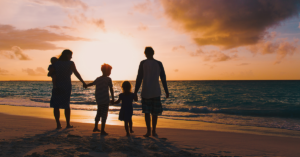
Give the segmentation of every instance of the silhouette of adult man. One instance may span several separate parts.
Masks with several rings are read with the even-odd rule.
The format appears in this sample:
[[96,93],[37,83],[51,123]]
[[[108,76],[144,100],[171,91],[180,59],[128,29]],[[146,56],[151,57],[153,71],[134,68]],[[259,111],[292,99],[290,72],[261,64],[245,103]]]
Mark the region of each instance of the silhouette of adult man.
[[157,136],[156,129],[157,122],[158,118],[159,117],[157,116],[162,114],[163,110],[160,98],[161,94],[161,91],[159,81],[159,76],[161,80],[166,94],[166,98],[170,97],[169,96],[169,93],[167,85],[165,72],[163,66],[161,62],[156,60],[153,58],[154,54],[154,51],[152,47],[146,47],[144,52],[147,59],[140,62],[138,73],[136,80],[135,92],[134,93],[136,98],[137,94],[142,82],[143,82],[141,95],[142,99],[142,112],[145,113],[145,120],[147,128],[147,133],[143,136],[148,137],[151,135],[151,120],[150,113],[152,116],[152,136]]

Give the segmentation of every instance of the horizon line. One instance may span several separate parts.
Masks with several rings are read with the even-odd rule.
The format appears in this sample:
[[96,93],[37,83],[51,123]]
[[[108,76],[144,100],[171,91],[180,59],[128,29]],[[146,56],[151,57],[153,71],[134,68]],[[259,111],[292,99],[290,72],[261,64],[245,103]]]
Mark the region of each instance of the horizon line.
[[[213,80],[166,80],[169,81],[300,81],[300,79],[272,79],[274,80],[268,79],[261,79],[245,80],[225,80],[217,79],[219,80],[215,79],[216,80],[211,79]],[[35,82],[33,81],[38,82],[51,82],[51,80],[0,80],[0,82]],[[137,81],[135,80],[111,80],[114,81]],[[87,80],[84,82],[91,82],[95,80],[93,80]],[[70,81],[73,82],[80,82],[79,80],[77,81]]]

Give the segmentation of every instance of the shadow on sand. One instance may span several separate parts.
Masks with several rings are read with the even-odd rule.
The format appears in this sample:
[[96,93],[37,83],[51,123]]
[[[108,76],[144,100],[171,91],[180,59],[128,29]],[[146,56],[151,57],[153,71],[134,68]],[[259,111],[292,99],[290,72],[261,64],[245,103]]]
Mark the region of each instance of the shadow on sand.
[[98,133],[93,133],[89,136],[81,136],[69,133],[74,129],[64,129],[62,130],[55,130],[46,132],[42,134],[36,134],[35,136],[27,138],[16,139],[8,141],[0,141],[0,147],[1,151],[0,156],[16,156],[35,157],[70,156],[88,157],[97,156],[159,156],[172,156],[176,157],[181,156],[212,156],[208,155],[194,153],[190,151],[183,150],[175,146],[171,143],[165,138],[157,138],[151,137],[149,138],[132,136],[130,137],[118,137],[114,135],[102,136]]

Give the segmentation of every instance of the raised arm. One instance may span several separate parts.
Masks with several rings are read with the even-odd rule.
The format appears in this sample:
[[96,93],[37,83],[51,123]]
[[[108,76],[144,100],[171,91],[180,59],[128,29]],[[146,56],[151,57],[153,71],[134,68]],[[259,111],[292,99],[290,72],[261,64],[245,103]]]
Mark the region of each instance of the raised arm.
[[86,88],[86,84],[81,77],[81,76],[77,70],[75,65],[74,62],[72,62],[71,67],[72,72],[73,72],[78,79],[82,82],[84,87]]
[[164,89],[166,94],[166,98],[170,97],[169,96],[169,93],[166,80],[166,76],[165,73],[164,68],[161,62],[159,62],[159,65],[161,69],[160,76],[163,86]]
[[138,73],[136,80],[135,91],[134,93],[136,96],[141,85],[143,78],[143,61],[142,61],[139,66]]

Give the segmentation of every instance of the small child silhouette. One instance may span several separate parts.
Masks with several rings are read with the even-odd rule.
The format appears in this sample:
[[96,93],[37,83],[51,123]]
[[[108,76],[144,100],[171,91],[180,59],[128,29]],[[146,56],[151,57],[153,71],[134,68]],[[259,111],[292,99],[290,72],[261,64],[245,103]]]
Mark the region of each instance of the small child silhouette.
[[[131,92],[132,85],[131,84],[129,81],[124,81],[121,86],[122,86],[122,91],[124,92],[119,95],[119,99],[115,102],[113,103],[115,104],[119,104],[121,100],[122,102],[121,107],[119,115],[119,120],[124,121],[125,131],[126,129],[127,136],[130,136],[130,133],[134,133],[133,132],[132,127],[132,122],[133,108],[132,104],[133,100],[137,101],[137,97],[135,97],[134,93]],[[129,131],[128,125],[129,123],[130,131],[129,133]]]
[[56,88],[56,79],[55,81],[56,77],[55,74],[53,70],[53,64],[58,61],[58,58],[54,57],[52,57],[50,61],[51,63],[48,68],[48,72],[49,71],[47,75],[48,76],[52,78],[53,88]]

